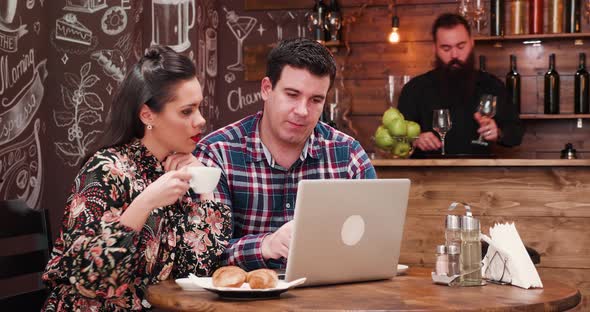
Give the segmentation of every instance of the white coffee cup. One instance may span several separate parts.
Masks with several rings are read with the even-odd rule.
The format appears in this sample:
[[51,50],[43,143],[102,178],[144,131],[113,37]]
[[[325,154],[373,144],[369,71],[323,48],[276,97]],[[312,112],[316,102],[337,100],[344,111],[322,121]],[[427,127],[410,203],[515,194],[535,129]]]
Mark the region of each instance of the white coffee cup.
[[198,166],[200,167],[189,167],[188,171],[191,175],[190,185],[194,192],[198,194],[211,193],[216,187],[220,178],[221,173],[221,169],[214,167]]

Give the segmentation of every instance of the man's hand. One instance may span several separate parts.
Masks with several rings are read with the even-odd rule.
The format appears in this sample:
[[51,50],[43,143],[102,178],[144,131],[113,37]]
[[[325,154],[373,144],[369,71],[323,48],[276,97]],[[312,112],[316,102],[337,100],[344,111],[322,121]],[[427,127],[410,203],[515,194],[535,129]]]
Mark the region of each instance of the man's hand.
[[474,119],[478,122],[480,126],[477,132],[487,141],[496,142],[500,136],[501,131],[498,127],[494,119],[486,116],[482,116],[478,111],[474,115]]
[[442,144],[438,137],[432,132],[424,132],[419,135],[419,137],[414,141],[413,145],[423,151],[428,151],[437,150],[441,148]]
[[273,233],[266,236],[261,243],[261,247],[262,255],[265,260],[272,259],[287,258],[288,256],[290,244],[292,236],[293,228],[293,221],[289,221],[282,226]]

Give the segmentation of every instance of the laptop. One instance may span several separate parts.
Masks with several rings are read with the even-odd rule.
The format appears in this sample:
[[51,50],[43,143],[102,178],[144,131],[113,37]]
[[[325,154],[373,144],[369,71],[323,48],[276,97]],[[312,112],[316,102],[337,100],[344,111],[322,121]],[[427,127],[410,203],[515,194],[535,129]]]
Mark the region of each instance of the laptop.
[[396,275],[411,180],[404,179],[340,180],[303,180],[299,182],[296,203],[294,221],[294,230],[288,257],[285,280],[292,281],[305,276],[307,281],[302,286],[322,285],[375,280],[392,278]]

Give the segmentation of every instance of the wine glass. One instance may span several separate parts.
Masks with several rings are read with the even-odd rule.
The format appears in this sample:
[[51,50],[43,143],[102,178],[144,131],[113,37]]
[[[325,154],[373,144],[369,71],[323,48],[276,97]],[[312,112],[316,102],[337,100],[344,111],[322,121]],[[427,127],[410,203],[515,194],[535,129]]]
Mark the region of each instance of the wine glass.
[[395,97],[396,93],[395,78],[393,75],[388,75],[388,79],[385,85],[385,90],[386,100],[389,108],[390,107],[395,107]]
[[442,144],[442,148],[441,155],[445,155],[445,137],[448,131],[452,128],[452,124],[450,116],[450,113],[448,109],[437,109],[433,111],[433,128],[439,135],[441,139]]
[[267,12],[268,17],[276,24],[277,32],[277,42],[279,42],[283,40],[283,27],[290,22],[290,21],[295,20],[295,16],[289,11],[285,12],[280,11],[278,12]]
[[483,0],[475,0],[475,2],[471,4],[473,5],[472,12],[472,18],[474,26],[478,34],[482,34],[482,33],[487,25],[487,13],[485,8],[485,4]]
[[340,12],[338,11],[330,11],[327,16],[326,19],[326,23],[325,28],[329,31],[330,35],[330,41],[334,41],[335,42],[339,40],[338,35],[340,29],[342,25],[342,17]]
[[326,17],[321,14],[317,12],[311,12],[308,16],[308,28],[313,35],[314,33],[314,39],[320,42],[325,42],[324,37],[324,31],[327,27],[326,23]]
[[[478,107],[478,111],[482,116],[486,116],[490,118],[494,118],[496,111],[496,107],[497,97],[489,94],[485,94],[480,97],[480,101]],[[484,146],[488,146],[488,142],[483,140],[483,136],[481,133],[477,140],[473,140],[471,144],[476,144]]]

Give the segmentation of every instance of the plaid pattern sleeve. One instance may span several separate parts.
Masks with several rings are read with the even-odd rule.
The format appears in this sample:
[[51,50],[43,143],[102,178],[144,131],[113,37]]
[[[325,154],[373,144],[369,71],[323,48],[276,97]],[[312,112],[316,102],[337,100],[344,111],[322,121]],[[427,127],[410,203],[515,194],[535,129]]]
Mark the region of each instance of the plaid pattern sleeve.
[[271,260],[265,261],[262,256],[260,246],[265,236],[275,231],[285,223],[293,219],[298,181],[306,179],[369,179],[376,178],[376,172],[360,143],[349,136],[332,128],[321,122],[317,125],[299,159],[289,168],[284,168],[276,164],[265,156],[264,149],[259,135],[258,124],[263,113],[259,112],[209,134],[196,146],[195,155],[204,165],[222,168],[222,176],[215,195],[223,203],[231,207],[233,235],[232,239],[221,260],[223,265],[237,265],[247,270],[262,268],[285,268],[286,259]]

